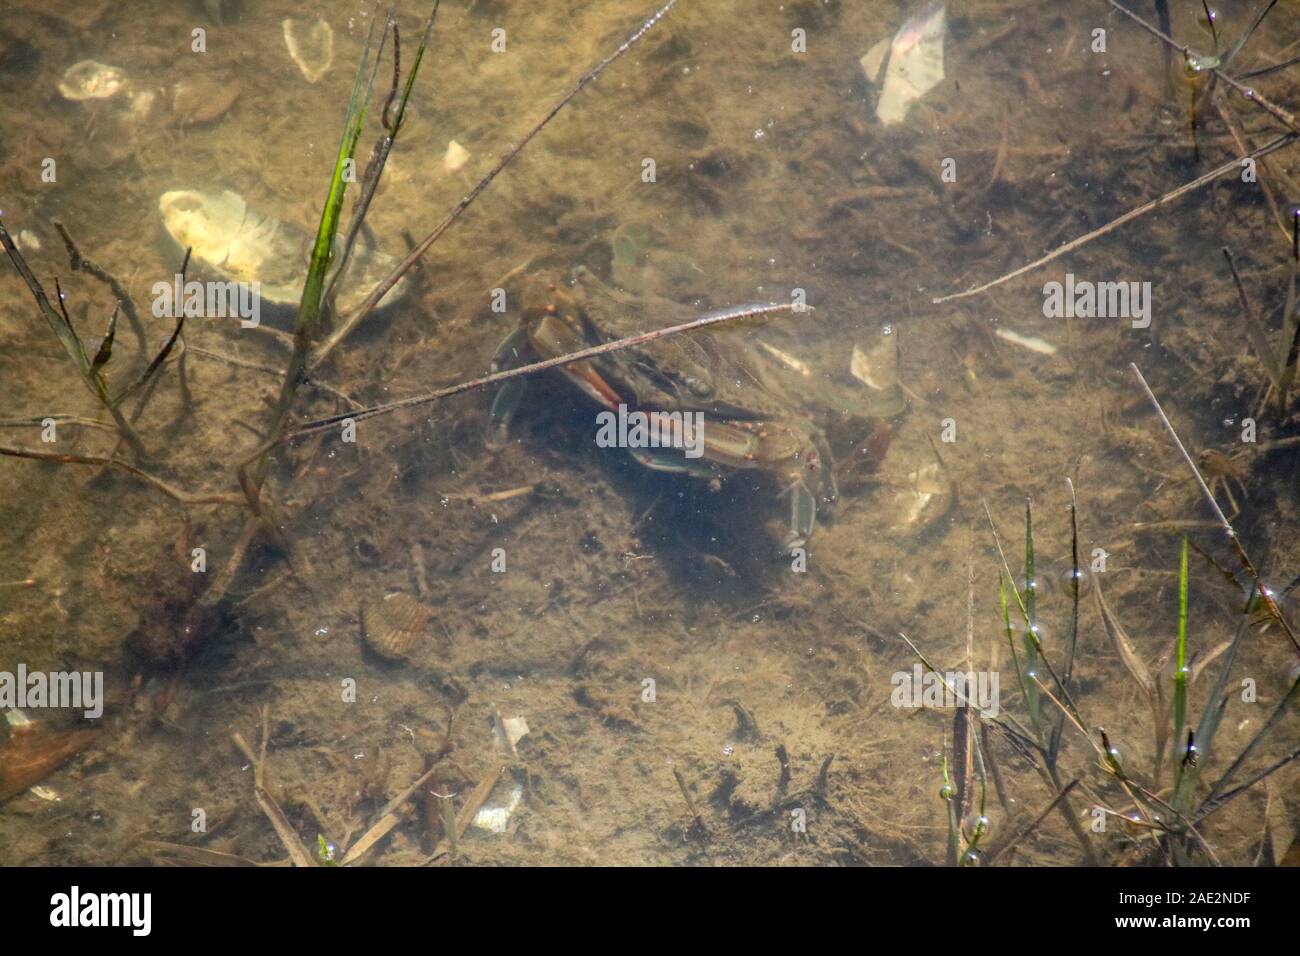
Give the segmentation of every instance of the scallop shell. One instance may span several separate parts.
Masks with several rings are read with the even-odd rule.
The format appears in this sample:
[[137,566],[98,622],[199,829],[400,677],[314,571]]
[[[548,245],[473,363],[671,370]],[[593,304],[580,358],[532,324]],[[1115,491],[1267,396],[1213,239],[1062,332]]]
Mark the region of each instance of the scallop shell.
[[362,607],[362,637],[367,647],[380,656],[390,660],[400,660],[406,658],[425,634],[431,611],[417,600],[404,592],[395,592]]
[[124,90],[128,84],[125,73],[119,68],[105,65],[92,60],[83,60],[66,69],[58,85],[58,89],[61,95],[68,100],[77,101],[112,98]]

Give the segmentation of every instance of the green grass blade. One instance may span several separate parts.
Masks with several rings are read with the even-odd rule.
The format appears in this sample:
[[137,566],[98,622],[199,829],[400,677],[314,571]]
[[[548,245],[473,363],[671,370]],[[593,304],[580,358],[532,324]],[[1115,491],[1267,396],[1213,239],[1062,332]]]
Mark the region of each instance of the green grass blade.
[[[1028,681],[1021,661],[1010,619],[1010,608],[1007,596],[1006,576],[1000,570],[999,575],[999,594],[1005,632],[1013,659],[1014,668],[1023,698],[1028,699],[1028,684],[1033,683]],[[1030,713],[1031,722],[1036,736],[1041,747],[1041,730]]]
[[[356,148],[361,135],[379,63],[380,54],[376,53],[374,66],[367,75],[373,43],[374,25],[373,21],[354,83],[354,87],[325,203],[312,249],[312,255],[295,325],[295,338],[309,339],[316,327],[326,277],[330,264],[348,181],[345,170],[355,166]],[[293,388],[297,385],[297,376],[293,376]],[[290,379],[286,379],[286,387],[290,386]]]
[[1035,579],[1032,516],[1032,504],[1026,500],[1025,515],[1025,565],[1026,581],[1024,598],[1026,619],[1028,632],[1025,636],[1026,704],[1034,727],[1040,726],[1041,703],[1037,685],[1033,679],[1037,672],[1038,664],[1036,598],[1037,584]]
[[[1073,483],[1068,480],[1071,494],[1070,514],[1071,524],[1071,557],[1072,561],[1071,584],[1072,608],[1070,629],[1061,676],[1062,683],[1067,689],[1071,680],[1073,664],[1077,643],[1079,624],[1080,583],[1081,573],[1079,561],[1077,507]],[[1061,711],[1054,725],[1048,750],[1049,759],[1054,763],[1059,752],[1066,717],[1065,713]]]
[[1179,779],[1172,802],[1177,811],[1185,815],[1190,805],[1192,796],[1202,768],[1211,758],[1216,733],[1227,704],[1226,687],[1240,642],[1247,630],[1250,618],[1249,612],[1243,612],[1242,617],[1227,653],[1196,730],[1196,744],[1199,755],[1197,766],[1188,765]]
[[1174,718],[1174,746],[1170,752],[1174,763],[1174,777],[1176,786],[1182,775],[1183,761],[1176,758],[1178,742],[1182,740],[1186,716],[1187,683],[1188,671],[1186,655],[1186,642],[1188,595],[1188,560],[1189,554],[1188,541],[1185,535],[1181,547],[1179,567],[1179,592],[1178,627],[1175,651],[1175,663],[1173,704]]

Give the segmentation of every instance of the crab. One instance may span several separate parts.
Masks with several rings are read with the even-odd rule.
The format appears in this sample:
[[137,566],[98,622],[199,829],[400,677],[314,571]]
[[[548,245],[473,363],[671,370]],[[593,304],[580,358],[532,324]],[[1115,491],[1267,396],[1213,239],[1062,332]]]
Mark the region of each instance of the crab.
[[[735,473],[758,470],[773,478],[780,498],[789,498],[782,553],[791,554],[804,547],[815,529],[819,512],[837,498],[830,451],[823,434],[812,423],[788,412],[788,406],[765,387],[759,359],[729,337],[726,342],[704,330],[564,365],[558,371],[565,380],[609,413],[642,412],[659,433],[681,439],[685,413],[697,413],[703,423],[698,457],[688,457],[679,440],[666,447],[631,447],[627,450],[640,465],[653,470],[682,474],[710,481],[717,487]],[[604,286],[589,270],[579,267],[568,284],[547,284],[541,301],[526,299],[520,324],[499,346],[491,368],[498,371],[625,337],[684,311],[679,303],[634,301]],[[508,438],[509,423],[522,402],[526,382],[521,377],[504,383],[492,402],[488,447],[499,450]],[[645,313],[653,310],[658,320],[652,322]]]

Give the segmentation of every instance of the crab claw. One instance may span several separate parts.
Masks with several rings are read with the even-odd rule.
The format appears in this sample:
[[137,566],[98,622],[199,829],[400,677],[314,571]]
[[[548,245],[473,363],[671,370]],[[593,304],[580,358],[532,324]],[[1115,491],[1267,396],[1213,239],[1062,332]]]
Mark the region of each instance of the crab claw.
[[816,525],[817,505],[816,497],[803,481],[799,478],[781,494],[790,496],[789,529],[781,551],[782,556],[789,556],[797,549],[804,548]]

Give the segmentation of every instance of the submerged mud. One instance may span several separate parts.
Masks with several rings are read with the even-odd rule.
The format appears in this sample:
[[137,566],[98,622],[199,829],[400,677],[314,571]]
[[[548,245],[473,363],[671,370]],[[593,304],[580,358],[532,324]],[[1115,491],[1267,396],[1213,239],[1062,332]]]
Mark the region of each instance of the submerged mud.
[[[219,608],[195,618],[195,598],[229,566],[246,513],[234,468],[263,441],[289,352],[284,336],[230,319],[193,321],[138,421],[148,468],[176,488],[229,493],[233,504],[182,504],[119,469],[0,457],[0,669],[104,672],[106,712],[93,737],[69,710],[29,710],[52,749],[11,728],[0,752],[0,864],[111,864],[161,862],[180,845],[266,863],[288,855],[254,797],[252,760],[266,735],[266,783],[306,846],[353,847],[395,795],[436,767],[405,818],[361,859],[379,865],[417,864],[446,847],[440,794],[486,813],[456,844],[458,862],[524,864],[943,864],[949,855],[944,775],[956,776],[954,707],[897,707],[895,692],[918,661],[903,634],[941,671],[998,674],[999,711],[1029,720],[1001,610],[1002,557],[1023,586],[1025,503],[1032,499],[1039,634],[1058,667],[1072,627],[1072,493],[1085,572],[1071,686],[1092,731],[1105,726],[1133,775],[1158,792],[1152,710],[1101,619],[1096,584],[1146,667],[1161,676],[1177,629],[1179,543],[1191,538],[1189,648],[1203,657],[1234,635],[1246,594],[1236,557],[1134,379],[1136,362],[1198,460],[1216,465],[1214,491],[1259,569],[1280,590],[1299,574],[1296,407],[1265,408],[1266,372],[1243,334],[1240,301],[1220,250],[1227,245],[1270,333],[1285,301],[1290,242],[1258,184],[1231,174],[985,294],[936,305],[931,300],[995,278],[1241,154],[1213,106],[1192,143],[1186,93],[1154,40],[1102,7],[974,1],[948,9],[944,80],[886,127],[859,60],[917,10],[900,4],[681,2],[645,39],[570,103],[422,260],[401,303],[366,322],[300,392],[295,414],[307,421],[485,375],[531,284],[566,283],[580,266],[633,298],[696,311],[805,294],[812,311],[767,316],[715,332],[724,348],[786,376],[764,399],[820,432],[841,463],[882,418],[878,395],[852,371],[851,355],[895,340],[900,403],[809,539],[804,566],[778,552],[790,505],[772,474],[740,470],[718,482],[656,471],[593,441],[598,405],[556,373],[532,377],[503,448],[489,450],[489,390],[361,422],[355,443],[318,435],[278,455],[270,488],[279,540],[257,539]],[[57,274],[74,326],[94,353],[113,307],[109,289],[69,265],[54,219],[131,294],[142,316],[142,341],[122,319],[109,377],[128,382],[173,329],[150,314],[151,288],[180,267],[159,222],[158,198],[173,190],[230,191],[303,235],[314,235],[368,23],[355,4],[260,2],[217,25],[202,5],[17,3],[0,30],[2,220],[50,290]],[[400,257],[652,10],[628,0],[511,5],[478,1],[446,6],[368,223],[368,243]],[[121,457],[113,432],[58,417],[104,418],[11,267],[0,267],[0,444]],[[1239,646],[1207,780],[1215,781],[1287,694],[1296,655],[1277,625],[1256,621]],[[1294,764],[1208,817],[1202,833],[1221,863],[1268,861],[1297,812]],[[1056,795],[1019,748],[988,728],[983,796],[993,850],[1033,820]],[[1071,804],[1102,862],[1118,862],[1143,839],[1091,810],[1098,801],[1130,809],[1082,732],[1065,725],[1062,779],[1084,778]],[[1150,282],[1149,318],[1044,314],[1045,283]],[[56,90],[65,68],[88,57],[117,67],[169,108],[157,113],[64,100]],[[334,32],[333,65],[313,84],[287,56],[281,20],[320,14]],[[1086,859],[1070,826],[1055,813],[997,863],[1075,865]],[[420,601],[430,618],[410,632],[367,637],[364,612],[396,591]],[[1253,67],[1282,62],[1300,37],[1293,18],[1274,16],[1244,50]],[[1288,712],[1249,763],[1258,771],[1296,748],[1296,715]],[[1284,211],[1296,154],[1281,150],[1259,166]],[[1267,116],[1239,101],[1231,107],[1253,146],[1277,135]],[[1300,102],[1290,72],[1259,81],[1278,103]],[[405,61],[426,10],[400,3]],[[1212,664],[1191,688],[1198,720],[1217,674]],[[1199,42],[1191,6],[1174,4],[1177,34]],[[213,97],[176,97],[177,83],[203,83]],[[185,52],[194,27],[206,29],[207,53]],[[1245,26],[1246,6],[1224,3],[1224,19]],[[1242,442],[1245,418],[1259,421],[1259,441]]]

